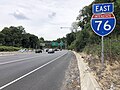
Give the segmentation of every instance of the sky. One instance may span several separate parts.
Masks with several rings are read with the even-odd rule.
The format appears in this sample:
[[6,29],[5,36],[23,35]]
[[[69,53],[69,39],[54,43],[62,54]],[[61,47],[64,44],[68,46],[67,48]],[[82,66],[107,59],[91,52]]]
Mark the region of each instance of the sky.
[[75,22],[80,10],[85,6],[90,4],[94,0],[0,0],[0,31],[5,27],[16,26],[20,26],[20,25],[24,27],[26,32],[29,33],[33,34],[39,37],[43,37],[46,40],[56,40],[57,38],[61,38],[64,36],[66,36],[66,34],[71,32],[69,28],[66,28],[62,29],[59,27],[70,27],[73,21],[74,22]]

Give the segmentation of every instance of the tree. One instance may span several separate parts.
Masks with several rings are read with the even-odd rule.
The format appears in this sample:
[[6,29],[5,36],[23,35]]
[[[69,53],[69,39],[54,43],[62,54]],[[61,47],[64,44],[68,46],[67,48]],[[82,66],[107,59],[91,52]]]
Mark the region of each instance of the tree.
[[5,45],[15,46],[19,46],[17,47],[21,46],[21,43],[22,35],[25,31],[23,27],[21,26],[16,27],[12,26],[8,27],[10,28],[6,27],[1,31],[5,36]]
[[88,31],[84,29],[84,30],[78,32],[77,35],[75,42],[75,46],[74,44],[75,48],[75,50],[78,51],[82,51],[87,44],[87,43],[89,40],[89,32],[86,32]]
[[39,46],[39,40],[37,36],[31,34],[29,38],[30,42],[29,40],[30,47],[35,49],[36,48]]
[[39,42],[42,43],[44,42],[44,38],[42,36],[40,39],[39,37]]
[[7,27],[6,27],[0,32],[3,33],[5,36],[5,40],[4,38],[5,44],[5,45],[9,46],[10,45],[11,46],[13,41],[12,38],[12,34],[9,28]]
[[[35,48],[39,46],[39,40],[37,36],[27,33],[26,32],[24,28],[25,27],[20,26],[16,27],[12,26],[8,27],[10,28],[6,27],[1,31],[0,36],[0,44],[10,46],[14,46],[28,48]],[[41,40],[44,40],[42,37]]]
[[66,35],[67,46],[70,46],[72,42],[76,39],[76,36],[74,32],[70,33]]
[[0,32],[0,45],[4,45],[5,41],[5,35],[4,34]]
[[28,33],[24,34],[22,36],[21,44],[22,42],[22,47],[26,48],[30,48],[30,42],[29,44],[30,40],[29,41],[30,34]]

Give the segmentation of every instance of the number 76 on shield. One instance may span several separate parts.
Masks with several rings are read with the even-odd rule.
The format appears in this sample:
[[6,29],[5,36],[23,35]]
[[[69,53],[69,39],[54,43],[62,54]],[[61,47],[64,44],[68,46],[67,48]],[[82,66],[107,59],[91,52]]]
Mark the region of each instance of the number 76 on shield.
[[107,30],[111,30],[111,24],[110,26],[108,19],[104,24],[100,19],[99,21],[95,21],[96,24],[98,24],[97,29],[99,31],[101,26],[102,26],[104,30],[109,31]]

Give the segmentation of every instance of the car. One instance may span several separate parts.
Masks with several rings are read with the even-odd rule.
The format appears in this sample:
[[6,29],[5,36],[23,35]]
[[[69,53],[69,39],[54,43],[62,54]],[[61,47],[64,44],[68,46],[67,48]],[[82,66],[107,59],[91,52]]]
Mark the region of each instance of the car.
[[57,48],[53,50],[55,51],[60,51],[57,49]]
[[17,52],[22,52],[22,53],[26,51],[26,49],[21,49]]
[[46,48],[44,50],[45,52],[49,52],[47,51],[50,49]]
[[41,49],[37,49],[36,51],[35,49],[35,53],[42,53],[42,50]]
[[56,52],[52,49],[50,49],[49,48],[48,53],[54,53]]

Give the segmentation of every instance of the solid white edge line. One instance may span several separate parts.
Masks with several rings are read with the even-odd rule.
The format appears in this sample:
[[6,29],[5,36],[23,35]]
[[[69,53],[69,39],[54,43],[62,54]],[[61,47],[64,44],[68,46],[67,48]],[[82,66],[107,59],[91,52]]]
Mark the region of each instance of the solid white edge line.
[[1,90],[12,84],[16,82],[29,75],[40,69],[53,62],[67,54],[68,52],[56,58],[51,61],[46,63],[47,64],[44,64],[41,66],[35,69],[24,75],[6,84],[0,87],[0,90]]

